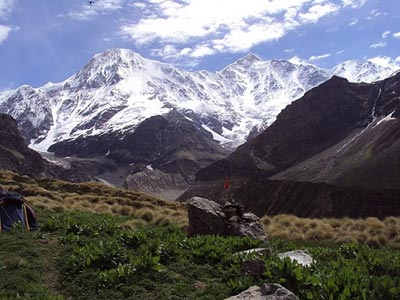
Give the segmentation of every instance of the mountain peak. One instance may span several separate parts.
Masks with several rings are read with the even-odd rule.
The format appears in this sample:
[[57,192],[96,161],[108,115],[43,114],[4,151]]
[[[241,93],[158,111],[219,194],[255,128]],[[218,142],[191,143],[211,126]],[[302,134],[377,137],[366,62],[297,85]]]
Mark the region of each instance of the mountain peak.
[[105,51],[95,54],[93,58],[104,57],[102,56],[111,57],[135,57],[143,59],[143,58],[141,55],[134,51],[130,49],[124,48],[109,48],[111,49],[106,49]]
[[[381,57],[382,58],[376,57],[378,58],[373,58],[366,61],[352,60],[348,60],[334,67],[331,71],[331,73],[347,79],[351,82],[372,82],[378,79],[385,78],[389,76],[400,67],[390,59]],[[381,76],[377,76],[378,73]]]
[[77,73],[71,78],[70,86],[84,88],[97,88],[101,86],[108,86],[113,85],[121,80],[131,73],[134,70],[140,70],[147,60],[141,56],[141,55],[129,49],[117,48],[113,48],[97,54]]
[[256,62],[262,62],[263,60],[255,54],[251,52],[249,53],[235,62],[239,63],[237,64],[246,65],[250,65]]

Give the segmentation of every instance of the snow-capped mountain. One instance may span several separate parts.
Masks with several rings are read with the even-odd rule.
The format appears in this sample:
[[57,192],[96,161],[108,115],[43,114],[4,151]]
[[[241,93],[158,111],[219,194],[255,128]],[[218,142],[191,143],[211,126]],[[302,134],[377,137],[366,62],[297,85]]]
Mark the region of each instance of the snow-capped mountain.
[[131,50],[123,49],[112,49],[96,55],[77,73],[60,83],[50,83],[38,88],[23,86],[15,90],[0,93],[0,111],[12,115],[19,123],[21,132],[30,142],[32,148],[41,151],[46,151],[50,145],[62,141],[75,139],[79,137],[101,135],[112,132],[132,131],[143,121],[152,116],[165,114],[175,109],[198,126],[210,132],[215,140],[229,148],[233,148],[243,143],[252,130],[270,125],[282,109],[310,89],[329,79],[334,74],[345,77],[352,81],[363,81],[370,82],[387,77],[396,69],[396,65],[382,66],[370,61],[364,62],[348,61],[328,71],[298,60],[272,60],[264,61],[253,54],[249,54],[234,63],[215,73],[206,71],[190,72],[165,63],[146,59]]

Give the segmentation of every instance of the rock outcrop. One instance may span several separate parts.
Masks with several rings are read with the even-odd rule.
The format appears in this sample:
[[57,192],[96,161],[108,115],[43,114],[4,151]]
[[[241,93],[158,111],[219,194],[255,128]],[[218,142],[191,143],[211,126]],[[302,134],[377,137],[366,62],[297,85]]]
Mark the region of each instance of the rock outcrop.
[[253,286],[239,294],[225,299],[226,300],[299,300],[299,298],[290,291],[285,288],[279,284],[265,284],[260,287],[256,286]]
[[204,198],[196,197],[192,197],[187,203],[189,222],[188,234],[192,236],[195,235],[204,235],[211,234],[229,236],[249,236],[262,241],[263,242],[267,242],[267,236],[257,216],[251,213],[243,213],[242,208],[239,204],[231,203],[227,203],[223,206],[213,201]]

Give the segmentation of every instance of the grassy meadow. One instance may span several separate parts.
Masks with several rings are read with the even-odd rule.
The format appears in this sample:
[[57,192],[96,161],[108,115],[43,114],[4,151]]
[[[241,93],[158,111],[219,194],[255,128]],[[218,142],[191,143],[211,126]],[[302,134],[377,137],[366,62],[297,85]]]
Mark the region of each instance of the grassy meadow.
[[[17,226],[10,234],[0,234],[0,299],[224,299],[253,285],[265,282],[278,282],[287,287],[302,299],[341,299],[398,300],[400,296],[400,218],[389,217],[383,220],[373,218],[359,219],[306,219],[288,215],[264,216],[261,220],[271,238],[268,245],[246,238],[210,236],[187,237],[185,232],[188,222],[184,204],[164,201],[147,195],[119,189],[114,189],[98,183],[74,184],[56,180],[34,179],[6,171],[0,171],[0,189],[11,190],[22,193],[38,212],[40,231],[28,233]],[[235,254],[241,251],[266,245],[270,250],[261,257],[265,267],[264,273],[258,277],[241,272],[241,263],[251,257]],[[282,260],[277,257],[277,253],[297,249],[307,249],[316,261],[309,269],[287,259]]]

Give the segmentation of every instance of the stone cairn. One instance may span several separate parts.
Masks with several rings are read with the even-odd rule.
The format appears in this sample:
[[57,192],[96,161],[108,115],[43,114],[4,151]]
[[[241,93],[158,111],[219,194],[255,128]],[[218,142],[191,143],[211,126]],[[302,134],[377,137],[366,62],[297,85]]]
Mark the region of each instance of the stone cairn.
[[189,235],[198,235],[213,234],[227,236],[249,236],[267,243],[267,236],[258,217],[252,213],[245,213],[243,210],[243,206],[238,203],[226,202],[223,206],[213,201],[204,198],[196,197],[192,197],[187,203],[189,222],[189,226],[188,231]]

